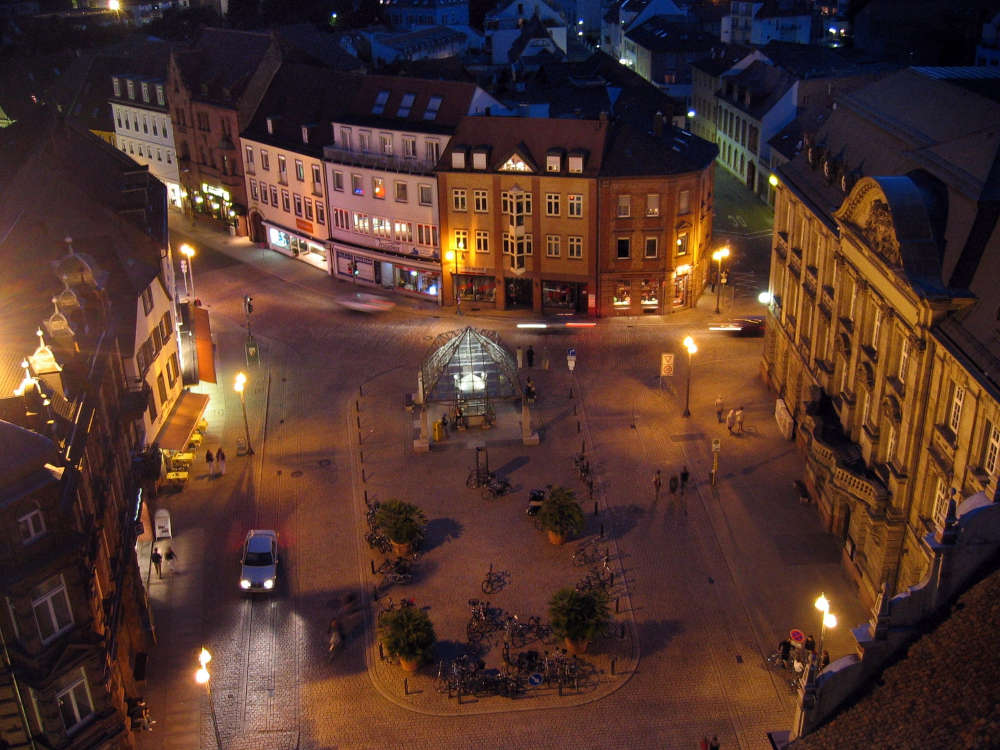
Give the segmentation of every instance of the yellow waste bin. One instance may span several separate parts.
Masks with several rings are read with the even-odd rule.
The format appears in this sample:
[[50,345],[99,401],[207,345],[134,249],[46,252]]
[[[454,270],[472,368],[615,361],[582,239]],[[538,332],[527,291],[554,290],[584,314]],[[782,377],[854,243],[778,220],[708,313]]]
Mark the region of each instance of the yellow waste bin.
[[435,422],[433,426],[433,436],[435,442],[442,442],[444,438],[444,430],[443,425],[439,422]]

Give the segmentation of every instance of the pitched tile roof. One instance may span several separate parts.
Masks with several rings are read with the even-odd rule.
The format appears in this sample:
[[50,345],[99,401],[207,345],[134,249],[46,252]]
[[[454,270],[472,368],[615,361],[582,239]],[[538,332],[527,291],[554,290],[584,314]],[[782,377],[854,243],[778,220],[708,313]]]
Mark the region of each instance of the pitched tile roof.
[[761,60],[756,60],[744,69],[724,77],[723,87],[718,96],[747,114],[752,118],[759,120],[774,107],[796,82],[792,75]]
[[660,16],[656,16],[633,28],[626,33],[626,37],[652,52],[695,53],[707,53],[718,41],[717,37],[699,29],[688,22],[678,22]]
[[237,102],[265,53],[275,39],[271,34],[215,28],[203,28],[191,48],[173,50],[173,54],[185,83],[193,98],[197,100],[225,102],[231,104]]
[[717,146],[690,133],[670,126],[668,120],[660,137],[651,131],[637,129],[625,122],[615,123],[610,129],[601,174],[608,177],[649,176],[680,174],[704,170],[712,164],[718,152]]
[[[600,120],[584,120],[528,118],[468,117],[462,120],[438,164],[438,171],[483,171],[472,169],[472,156],[466,156],[466,170],[453,170],[451,154],[460,149],[468,151],[483,148],[487,148],[487,172],[496,172],[515,153],[539,170],[544,170],[547,153],[555,148],[569,153],[581,151],[584,155],[583,172],[579,175],[571,175],[564,169],[563,176],[597,177],[601,169],[608,123]],[[542,171],[543,175],[553,175]]]
[[712,49],[710,53],[705,57],[692,63],[693,67],[713,77],[717,77],[729,70],[746,57],[754,52],[754,48],[738,44],[720,44]]
[[997,699],[997,676],[1000,672],[1000,652],[993,644],[1000,618],[1000,571],[994,571],[960,597],[952,607],[947,617],[913,644],[901,661],[885,670],[869,692],[822,727],[790,745],[788,750],[857,750],[873,748],[892,748],[896,750],[923,750],[930,748],[994,748],[1000,733],[1000,703]]

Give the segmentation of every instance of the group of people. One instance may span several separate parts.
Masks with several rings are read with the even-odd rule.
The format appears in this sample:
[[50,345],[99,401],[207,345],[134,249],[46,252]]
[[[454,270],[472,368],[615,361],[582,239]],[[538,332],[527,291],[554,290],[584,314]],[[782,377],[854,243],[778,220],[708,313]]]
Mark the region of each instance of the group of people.
[[209,478],[213,478],[216,476],[224,476],[226,467],[226,454],[220,446],[214,454],[210,449],[207,450],[205,459],[208,466]]
[[157,574],[159,579],[162,579],[162,562],[166,560],[169,574],[176,572],[177,557],[171,546],[168,546],[165,555],[160,553],[158,547],[154,547],[151,556],[151,561]]
[[719,395],[715,402],[718,423],[725,421],[730,434],[743,434],[744,412],[744,408],[741,404],[738,408],[731,408],[723,419],[724,408],[722,395]]
[[813,635],[809,634],[801,645],[796,645],[786,638],[779,642],[778,647],[779,660],[784,668],[794,668],[796,672],[800,672],[807,664],[817,659],[820,671],[830,664],[830,656],[828,650],[823,650],[821,655],[816,655],[816,643]]
[[[684,465],[680,473],[671,475],[668,481],[668,486],[672,496],[677,494],[678,489],[683,495],[686,489],[686,486],[690,478],[690,474],[686,465]],[[657,469],[654,474],[653,481],[655,499],[659,500],[663,482],[661,469]]]
[[444,436],[447,438],[449,427],[453,427],[456,429],[466,429],[468,425],[466,417],[461,406],[456,406],[453,419],[449,421],[447,412],[443,413],[440,422],[444,432]]

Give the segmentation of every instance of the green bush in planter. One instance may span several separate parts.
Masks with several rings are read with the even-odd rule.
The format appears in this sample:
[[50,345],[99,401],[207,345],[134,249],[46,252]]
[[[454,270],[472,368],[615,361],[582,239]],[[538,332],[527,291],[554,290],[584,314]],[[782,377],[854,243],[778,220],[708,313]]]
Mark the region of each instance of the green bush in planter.
[[553,633],[559,637],[576,642],[586,642],[594,639],[604,628],[610,617],[608,596],[603,590],[580,592],[573,588],[567,587],[556,592],[552,597],[549,604],[549,615]]
[[391,656],[421,663],[426,662],[429,658],[436,640],[434,628],[427,613],[416,607],[404,607],[383,613],[378,620],[378,635],[387,653]]
[[375,523],[390,540],[399,544],[417,544],[422,540],[426,517],[418,507],[412,504],[393,499],[387,501],[378,508],[375,517]]
[[538,519],[542,528],[564,537],[572,537],[578,535],[583,529],[585,520],[583,511],[572,490],[562,487],[554,487],[549,492],[538,512]]

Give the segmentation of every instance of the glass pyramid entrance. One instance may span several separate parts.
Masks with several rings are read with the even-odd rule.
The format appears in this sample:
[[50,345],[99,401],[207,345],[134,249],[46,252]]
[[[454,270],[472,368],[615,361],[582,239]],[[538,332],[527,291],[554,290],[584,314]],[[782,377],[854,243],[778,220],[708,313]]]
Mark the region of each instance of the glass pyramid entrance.
[[443,333],[435,339],[430,353],[424,361],[421,368],[424,398],[425,402],[456,402],[483,399],[515,399],[521,396],[515,357],[502,343],[495,331],[467,328]]

